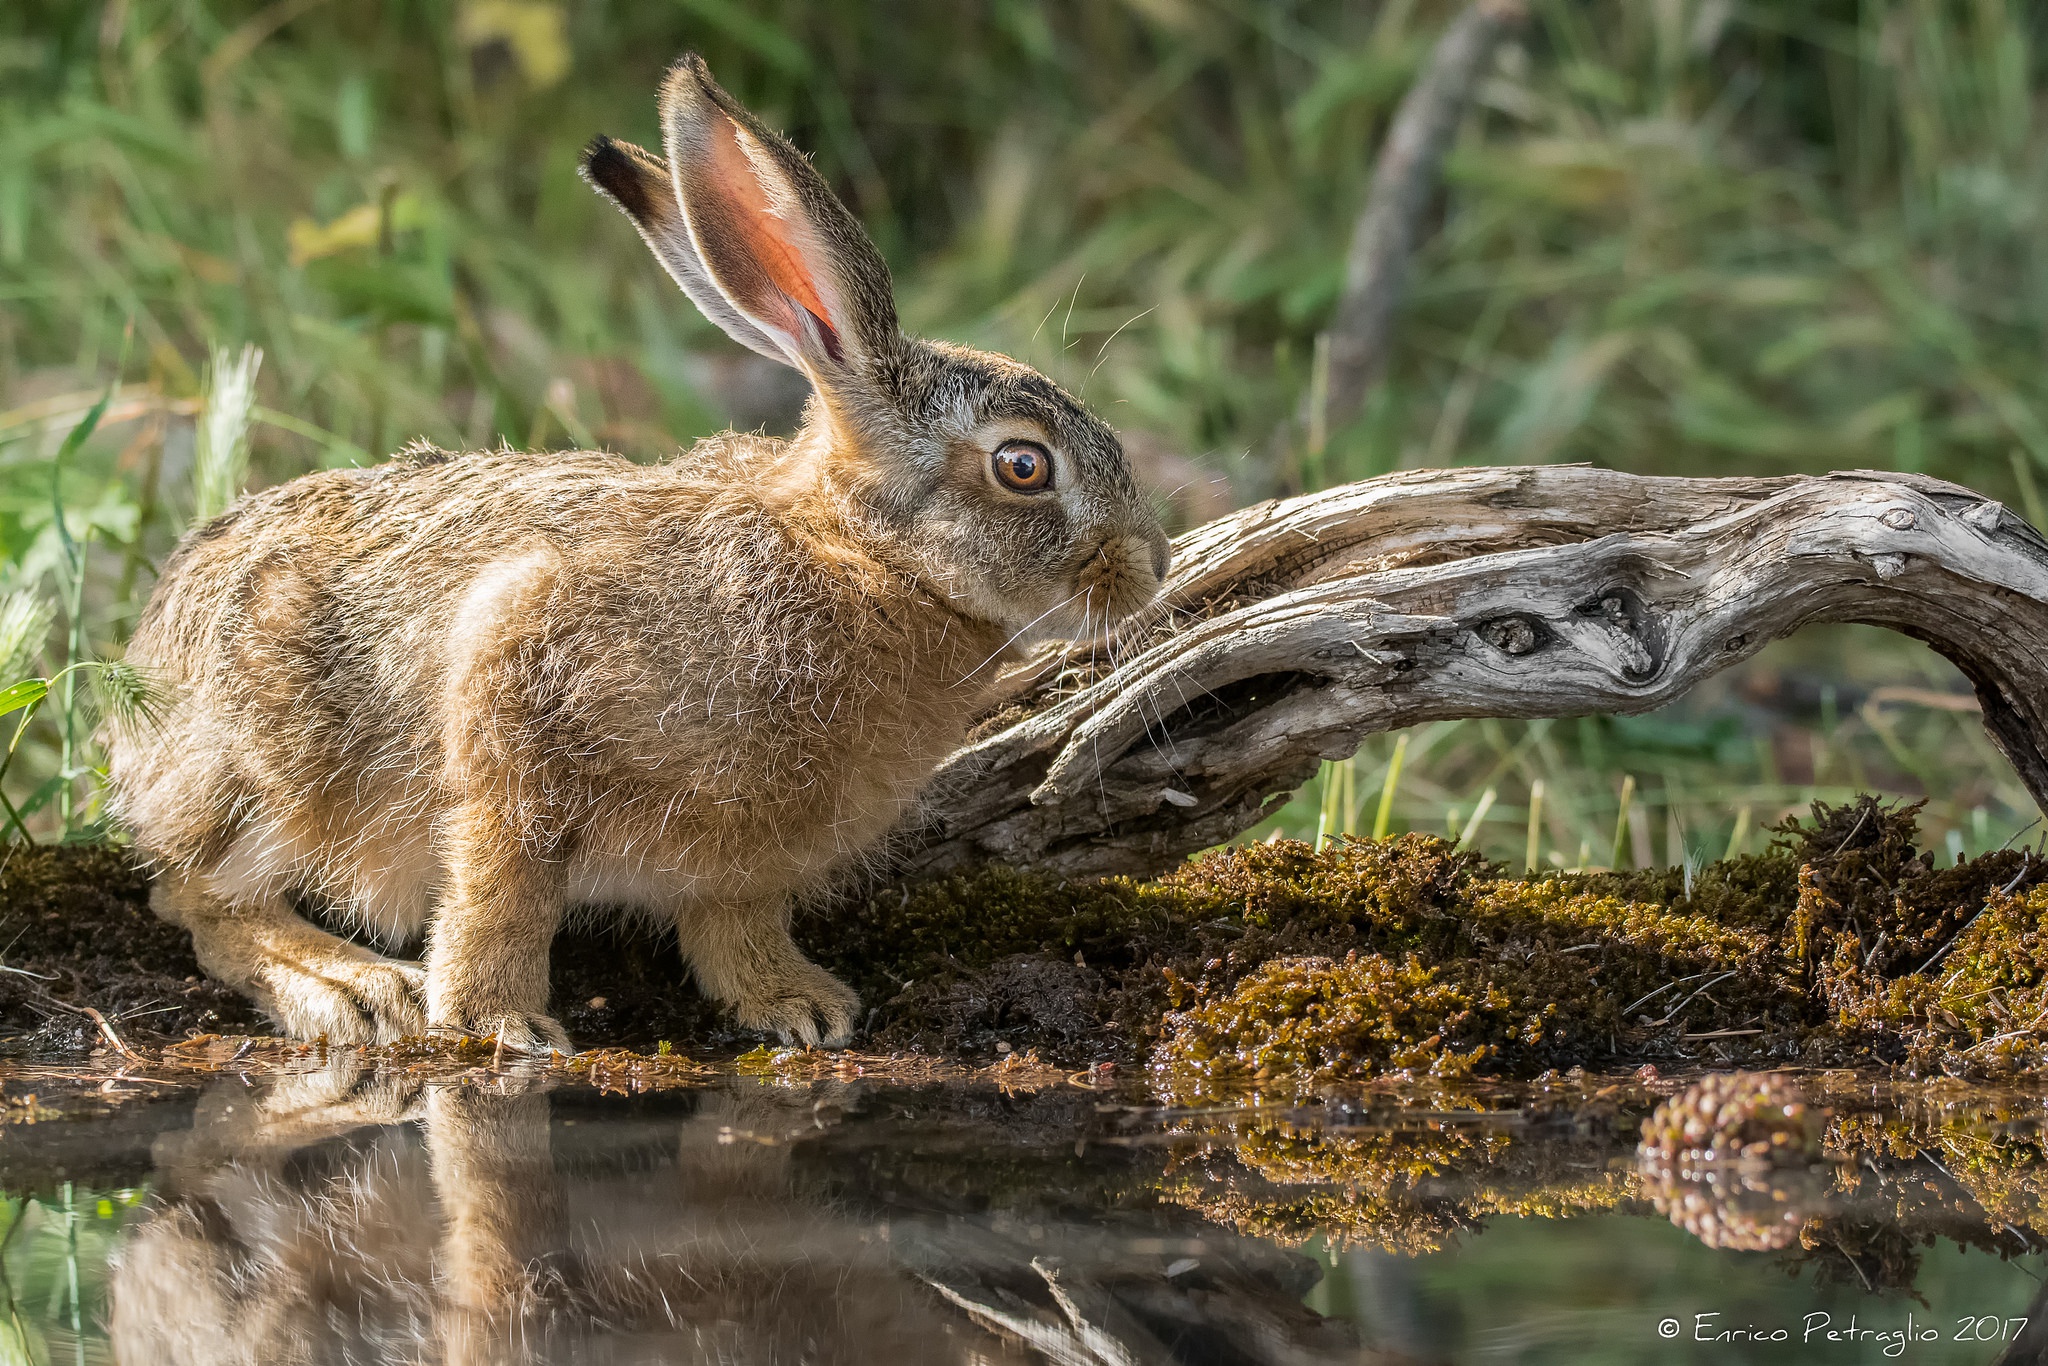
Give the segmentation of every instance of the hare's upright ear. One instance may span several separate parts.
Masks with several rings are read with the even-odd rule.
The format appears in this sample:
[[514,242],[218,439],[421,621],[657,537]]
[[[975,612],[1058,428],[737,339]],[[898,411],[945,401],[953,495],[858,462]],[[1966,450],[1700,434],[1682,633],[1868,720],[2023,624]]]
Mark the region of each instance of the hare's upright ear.
[[749,348],[802,370],[824,389],[856,366],[885,354],[898,342],[897,323],[887,269],[867,236],[806,159],[717,86],[702,60],[692,53],[673,67],[664,83],[660,104],[668,166],[636,147],[601,137],[584,152],[583,175],[630,216],[656,255],[711,320]]

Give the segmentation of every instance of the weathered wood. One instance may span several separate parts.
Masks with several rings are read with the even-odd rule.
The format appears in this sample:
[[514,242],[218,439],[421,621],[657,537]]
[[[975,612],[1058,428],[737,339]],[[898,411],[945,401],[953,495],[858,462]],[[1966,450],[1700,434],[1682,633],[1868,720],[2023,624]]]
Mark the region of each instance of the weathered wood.
[[1987,730],[2037,800],[2048,808],[2048,540],[1998,503],[1941,480],[1878,472],[1770,479],[1673,479],[1563,466],[1408,472],[1248,509],[1181,536],[1159,610],[1103,645],[1052,648],[1012,675],[993,720],[942,768],[898,846],[900,871],[937,873],[995,860],[1066,876],[1152,872],[1253,825],[1328,759],[1349,755],[1368,734],[1438,719],[1636,713],[1659,707],[1770,642],[1815,621],[1874,623],[1920,638],[1958,665],[1976,686]]

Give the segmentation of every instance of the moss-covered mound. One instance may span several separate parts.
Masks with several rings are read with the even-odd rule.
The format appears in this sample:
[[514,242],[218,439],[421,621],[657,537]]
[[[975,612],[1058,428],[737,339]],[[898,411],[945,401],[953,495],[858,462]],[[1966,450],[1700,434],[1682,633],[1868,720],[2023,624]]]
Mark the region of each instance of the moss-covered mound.
[[1430,836],[1334,843],[1319,852],[1291,840],[1214,851],[1159,879],[1060,885],[1001,870],[890,891],[812,927],[819,958],[856,981],[876,1009],[873,1027],[881,1043],[980,1052],[1002,1043],[1149,1063],[1162,1090],[1191,1100],[1248,1085],[1290,1092],[1392,1072],[1446,1076],[1526,1076],[1574,1067],[1903,1064],[1912,1070],[1991,1075],[2048,1062],[2048,864],[2031,851],[2002,851],[1940,870],[1916,845],[1915,808],[1864,799],[1783,828],[1771,852],[1698,869],[1519,878]]
[[[1381,1074],[1532,1077],[1552,1069],[1892,1064],[1918,1072],[1994,1075],[2048,1064],[2048,864],[2029,850],[2003,851],[1940,870],[1916,845],[1915,809],[1865,799],[1784,828],[1771,852],[1697,869],[1521,878],[1428,835],[1310,846],[1287,840],[1213,851],[1158,879],[1063,883],[1003,869],[902,886],[799,918],[798,936],[818,960],[856,986],[867,1004],[866,1046],[980,1058],[1029,1047],[1063,1063],[1147,1063],[1163,1092],[1191,1099],[1248,1085],[1289,1094]],[[144,879],[112,849],[14,849],[0,869],[1,1036],[18,1048],[91,1047],[97,1028],[73,1007],[91,1004],[144,1037],[253,1023],[247,1005],[203,981],[183,936],[148,913]],[[672,943],[580,930],[556,942],[554,1008],[583,1046],[723,1046],[739,1038],[689,983]]]

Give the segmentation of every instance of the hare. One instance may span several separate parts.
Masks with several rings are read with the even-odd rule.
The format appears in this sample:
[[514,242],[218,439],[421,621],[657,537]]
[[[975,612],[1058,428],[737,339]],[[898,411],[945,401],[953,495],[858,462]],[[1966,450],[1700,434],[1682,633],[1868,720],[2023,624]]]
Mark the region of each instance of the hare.
[[[691,299],[734,339],[805,374],[814,391],[793,438],[723,433],[652,467],[598,452],[448,454],[421,444],[379,467],[313,474],[244,498],[178,545],[139,620],[127,657],[163,685],[163,714],[107,733],[113,809],[158,871],[152,906],[191,933],[200,962],[297,1036],[372,1043],[435,1029],[498,1036],[505,1046],[539,1053],[571,1046],[547,1008],[549,946],[567,910],[620,906],[674,926],[697,982],[745,1027],[807,1044],[847,1040],[858,1003],[846,987],[802,955],[787,931],[793,902],[886,834],[945,755],[962,743],[995,671],[1034,638],[1090,635],[1151,602],[1168,567],[1168,544],[1110,429],[1044,376],[1012,359],[902,335],[881,256],[806,159],[725,93],[693,54],[667,74],[659,103],[667,159],[604,137],[585,150],[583,176],[622,210]],[[426,934],[425,965],[392,959],[326,932],[299,912],[325,907],[390,948]]]

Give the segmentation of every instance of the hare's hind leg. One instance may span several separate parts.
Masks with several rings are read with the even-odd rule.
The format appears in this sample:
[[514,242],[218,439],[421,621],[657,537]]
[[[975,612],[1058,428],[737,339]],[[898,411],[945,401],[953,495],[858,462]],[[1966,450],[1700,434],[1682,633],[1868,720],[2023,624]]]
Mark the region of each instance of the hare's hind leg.
[[420,966],[386,958],[325,932],[294,913],[277,893],[263,892],[230,902],[206,887],[204,878],[173,870],[160,876],[152,893],[152,907],[159,916],[190,931],[198,960],[209,975],[251,998],[287,1032],[301,1039],[324,1037],[337,1044],[380,1043],[423,1032],[426,1020],[422,1005],[426,977]]
[[788,904],[776,901],[694,907],[679,918],[680,944],[701,988],[714,999],[732,1006],[742,1028],[774,1032],[783,1042],[840,1048],[850,1040],[859,998],[835,977],[806,958],[788,934]]

